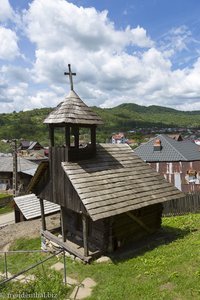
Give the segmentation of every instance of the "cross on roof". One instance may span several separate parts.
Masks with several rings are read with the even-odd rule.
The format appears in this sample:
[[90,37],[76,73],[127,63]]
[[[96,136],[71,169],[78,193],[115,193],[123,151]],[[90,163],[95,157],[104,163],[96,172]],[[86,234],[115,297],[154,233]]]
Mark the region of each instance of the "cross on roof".
[[71,65],[69,64],[68,63],[69,72],[64,72],[64,75],[69,75],[70,81],[71,90],[73,90],[73,80],[72,76],[74,75],[75,77],[76,73],[72,73],[71,69]]

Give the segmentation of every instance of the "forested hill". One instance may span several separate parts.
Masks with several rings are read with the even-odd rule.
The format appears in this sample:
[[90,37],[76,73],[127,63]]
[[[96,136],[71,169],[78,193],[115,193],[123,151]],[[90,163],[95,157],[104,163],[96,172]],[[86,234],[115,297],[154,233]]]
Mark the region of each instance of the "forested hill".
[[[200,127],[200,111],[184,112],[169,108],[158,106],[150,106],[148,107],[135,104],[129,104],[125,103],[116,107],[107,109],[103,109],[95,107],[91,108],[100,115],[104,121],[104,125],[98,128],[98,141],[105,141],[106,137],[110,136],[113,131],[125,131],[133,129],[136,127],[149,127],[153,126],[168,127],[182,126],[187,127]],[[31,140],[37,140],[47,145],[48,137],[48,133],[47,126],[43,122],[44,119],[52,109],[50,108],[43,108],[24,112],[15,112],[7,114],[0,114],[0,139],[21,138]]]

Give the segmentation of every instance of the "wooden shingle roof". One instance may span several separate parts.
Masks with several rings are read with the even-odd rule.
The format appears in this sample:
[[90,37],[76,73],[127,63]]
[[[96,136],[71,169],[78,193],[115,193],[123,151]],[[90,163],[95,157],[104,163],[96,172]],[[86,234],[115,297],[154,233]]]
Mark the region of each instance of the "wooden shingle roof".
[[[20,210],[27,220],[33,219],[41,216],[41,211],[39,199],[35,194],[29,194],[27,195],[19,196],[14,198],[14,200]],[[57,204],[50,202],[46,200],[42,200],[44,201],[44,211],[45,215],[46,215],[60,211],[60,206]]]
[[44,123],[51,124],[59,124],[68,123],[72,124],[89,125],[96,125],[103,124],[103,123],[100,117],[87,106],[73,90],[71,90],[69,94],[65,99],[65,100],[58,105],[47,117],[44,121]]
[[101,144],[97,146],[97,155],[94,159],[76,162],[78,163],[63,162],[62,166],[90,216],[94,221],[144,207],[153,204],[184,197],[184,194],[169,183],[148,165],[141,160],[138,156],[134,154],[131,148],[125,144]]

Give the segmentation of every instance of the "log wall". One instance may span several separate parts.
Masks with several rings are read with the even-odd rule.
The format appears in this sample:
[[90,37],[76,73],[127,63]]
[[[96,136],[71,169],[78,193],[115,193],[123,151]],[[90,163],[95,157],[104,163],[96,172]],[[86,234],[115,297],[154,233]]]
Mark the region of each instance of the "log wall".
[[[144,208],[133,211],[130,212],[133,218],[126,213],[115,216],[113,220],[113,234],[112,232],[113,238],[114,248],[120,247],[126,244],[131,241],[135,241],[143,237],[156,231],[161,227],[162,205],[160,204],[156,204],[154,205],[148,206]],[[134,221],[134,217],[138,218],[139,222]],[[144,224],[144,226],[141,226],[140,222]]]

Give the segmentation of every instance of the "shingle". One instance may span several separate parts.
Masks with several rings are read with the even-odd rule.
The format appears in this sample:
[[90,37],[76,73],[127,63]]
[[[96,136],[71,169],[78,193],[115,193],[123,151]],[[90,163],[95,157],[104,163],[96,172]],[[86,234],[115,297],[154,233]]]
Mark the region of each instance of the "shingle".
[[[22,196],[16,197],[15,196],[14,200],[17,205],[27,220],[32,219],[38,217],[42,216],[41,215],[40,203],[39,200],[35,194],[30,194]],[[58,212],[60,210],[60,206],[51,202],[50,202],[46,200],[42,200],[44,201],[44,207],[45,215],[52,213]]]
[[63,168],[89,214],[94,221],[103,218],[118,214],[143,207],[153,204],[183,197],[185,196],[172,185],[166,182],[165,179],[144,162],[135,154],[133,152],[129,146],[125,144],[101,144],[97,146],[97,154],[96,158],[75,163],[65,162],[61,163]]
[[58,105],[47,117],[44,121],[44,123],[51,124],[59,124],[66,123],[88,125],[96,125],[103,124],[102,119],[85,104],[76,93],[72,90],[71,90],[69,94],[65,99],[65,100]]

